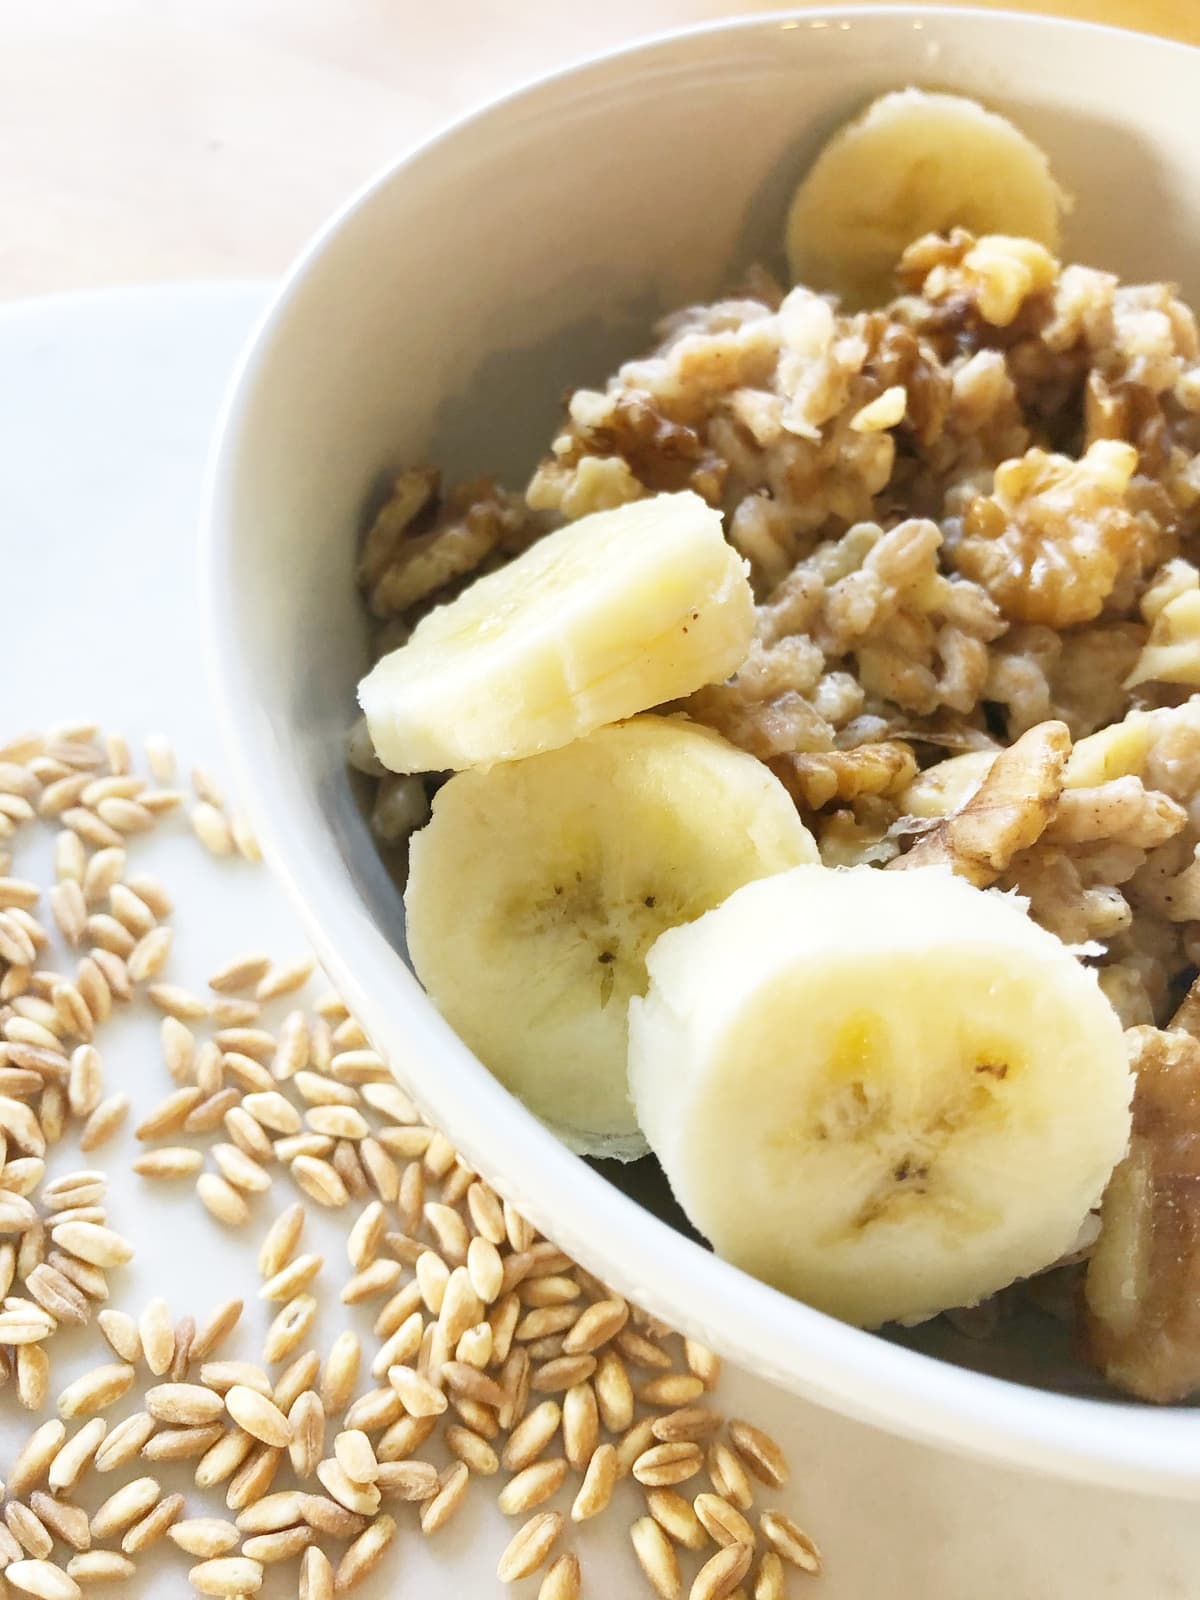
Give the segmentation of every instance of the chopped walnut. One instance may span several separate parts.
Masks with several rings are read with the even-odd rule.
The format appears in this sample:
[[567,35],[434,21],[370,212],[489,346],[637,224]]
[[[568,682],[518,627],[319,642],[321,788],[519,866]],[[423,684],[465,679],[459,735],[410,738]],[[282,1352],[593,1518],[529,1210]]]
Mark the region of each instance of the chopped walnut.
[[1018,853],[1038,840],[1053,815],[1063,784],[1071,740],[1064,724],[1049,722],[1028,731],[1010,748],[998,754],[977,790],[960,809],[920,835],[911,849],[889,865],[897,870],[944,864],[980,888],[995,882]]
[[1126,493],[1138,460],[1133,447],[1114,441],[1097,441],[1079,462],[1037,449],[996,469],[994,493],[977,497],[967,508],[962,538],[953,556],[959,570],[986,588],[1007,618],[1062,628],[1098,617],[1125,570],[1141,571],[1148,558],[1145,529],[1126,504]]
[[1087,1271],[1083,1331],[1093,1360],[1113,1383],[1142,1399],[1164,1403],[1183,1400],[1200,1388],[1200,1043],[1189,1034],[1141,1026],[1127,1032],[1136,1083],[1130,1150],[1110,1181],[1101,1209],[1101,1233]]
[[423,467],[405,470],[394,478],[389,496],[377,514],[364,539],[357,571],[357,581],[364,590],[371,590],[390,564],[400,543],[412,524],[437,495],[441,476],[435,468]]
[[769,763],[799,806],[807,810],[818,810],[835,802],[842,803],[868,795],[894,796],[904,789],[916,773],[916,762],[911,747],[899,741],[886,741],[876,744],[863,744],[853,749],[778,756]]
[[526,521],[523,502],[486,478],[459,487],[447,499],[431,528],[423,533],[410,532],[417,496],[407,473],[397,480],[396,490],[368,536],[363,572],[371,614],[381,619],[399,615],[451,583],[476,571],[502,542],[519,537]]

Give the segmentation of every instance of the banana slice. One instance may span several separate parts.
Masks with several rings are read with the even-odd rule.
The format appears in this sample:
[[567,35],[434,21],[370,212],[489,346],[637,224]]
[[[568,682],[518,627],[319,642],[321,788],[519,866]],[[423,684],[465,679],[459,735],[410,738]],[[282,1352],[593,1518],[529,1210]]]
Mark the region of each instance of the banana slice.
[[1127,1145],[1131,1086],[1120,1024],[1092,975],[1058,940],[1025,917],[1019,901],[975,889],[938,867],[894,875],[868,867],[834,870],[804,866],[738,891],[719,909],[662,937],[648,955],[649,990],[630,1007],[630,1086],[641,1125],[686,1213],[725,1258],[820,1308],[866,1327],[971,1304],[1067,1252]]
[[535,1112],[582,1152],[631,1158],[645,1151],[626,1088],[627,1002],[646,988],[645,953],[664,930],[703,914],[751,879],[817,859],[816,846],[782,785],[762,763],[685,719],[647,716],[601,730],[569,747],[515,763],[455,775],[436,795],[430,824],[412,839],[406,903],[409,948],[416,972],[444,1016],[486,1065]]
[[503,569],[477,580],[458,597],[423,618],[404,645],[381,660],[360,684],[359,695],[376,753],[395,772],[454,770],[527,756],[566,745],[598,728],[729,677],[746,658],[755,625],[746,565],[724,539],[720,515],[693,493],[662,495],[583,518],[545,537]]
[[793,280],[819,290],[835,290],[853,305],[879,304],[894,294],[893,270],[904,249],[922,234],[963,226],[978,235],[993,233],[1025,236],[1056,250],[1065,198],[1052,177],[1046,155],[1008,120],[963,97],[911,88],[884,95],[831,137],[795,193],[787,219],[786,247]]

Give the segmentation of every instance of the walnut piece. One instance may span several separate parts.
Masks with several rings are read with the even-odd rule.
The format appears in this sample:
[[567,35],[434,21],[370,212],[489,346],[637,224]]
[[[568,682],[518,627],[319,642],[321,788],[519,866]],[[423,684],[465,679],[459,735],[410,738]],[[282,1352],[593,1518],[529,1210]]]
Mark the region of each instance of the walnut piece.
[[993,492],[970,501],[954,559],[959,570],[985,588],[1008,619],[1062,628],[1097,618],[1122,576],[1142,568],[1147,556],[1145,529],[1126,503],[1126,494],[1137,464],[1137,453],[1130,444],[1100,439],[1080,461],[1034,449],[996,469]]
[[1200,1042],[1187,1033],[1141,1026],[1126,1033],[1136,1078],[1130,1151],[1111,1178],[1101,1209],[1102,1230],[1086,1276],[1084,1331],[1090,1357],[1113,1384],[1145,1400],[1167,1403],[1183,1400],[1200,1388]]
[[1027,731],[1015,744],[998,754],[977,790],[960,809],[924,832],[908,852],[890,863],[888,868],[901,870],[943,864],[981,888],[995,882],[1019,852],[1035,843],[1052,818],[1062,790],[1072,741],[1063,723],[1047,722]]

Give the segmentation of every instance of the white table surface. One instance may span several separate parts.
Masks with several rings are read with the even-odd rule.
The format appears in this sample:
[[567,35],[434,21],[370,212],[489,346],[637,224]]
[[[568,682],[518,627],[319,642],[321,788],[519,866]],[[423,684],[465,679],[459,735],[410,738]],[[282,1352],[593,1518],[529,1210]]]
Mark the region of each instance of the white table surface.
[[[18,304],[0,310],[0,542],[7,667],[2,737],[58,719],[98,718],[138,739],[151,730],[168,731],[185,757],[221,767],[201,659],[194,581],[194,529],[203,459],[220,392],[265,293],[261,285],[174,286]],[[731,1412],[762,1420],[786,1443],[795,1471],[786,1504],[825,1548],[829,1569],[819,1584],[796,1577],[789,1592],[845,1600],[1170,1600],[1200,1596],[1200,1519],[1195,1508],[1051,1483],[938,1454],[822,1412],[741,1373],[727,1373],[721,1396]],[[267,1220],[292,1194],[270,1195],[242,1236],[220,1229],[183,1185],[150,1188],[127,1170],[136,1145],[127,1131],[102,1154],[112,1173],[111,1217],[140,1247],[133,1267],[113,1276],[115,1305],[136,1312],[154,1292],[199,1318],[229,1293],[247,1292],[249,1332],[260,1338],[267,1312],[255,1303],[254,1253]],[[281,958],[298,952],[299,935],[263,868],[211,861],[179,825],[148,841],[139,854],[176,894],[176,942],[167,976],[196,987],[228,956],[261,943]],[[430,1543],[405,1519],[395,1549],[363,1594],[479,1599],[536,1592],[533,1582],[506,1592],[493,1575],[508,1526],[478,1484],[471,1508]],[[101,1034],[110,1087],[123,1086],[135,1100],[130,1124],[171,1085],[157,1053],[157,1017],[141,1013]],[[627,1520],[616,1507],[570,1540],[583,1561],[586,1595],[602,1600],[649,1594],[628,1553]],[[369,1326],[343,1310],[333,1291],[344,1279],[343,1224],[325,1217],[312,1232],[326,1256],[327,1294],[317,1332],[323,1349],[343,1325]],[[171,1549],[127,1587],[131,1600],[187,1593],[180,1556]],[[94,1329],[55,1349],[54,1389],[106,1354]],[[30,1425],[10,1390],[0,1394],[0,1472]],[[222,1510],[191,1489],[189,1515]],[[77,1164],[68,1139],[53,1161],[56,1170]],[[258,1355],[250,1336],[236,1353]]]

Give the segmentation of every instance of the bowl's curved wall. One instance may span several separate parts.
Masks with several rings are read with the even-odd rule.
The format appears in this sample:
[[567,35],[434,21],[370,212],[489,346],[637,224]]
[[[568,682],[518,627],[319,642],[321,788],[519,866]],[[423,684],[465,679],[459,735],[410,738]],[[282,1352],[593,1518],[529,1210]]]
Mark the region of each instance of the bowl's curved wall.
[[[1135,276],[1187,278],[1200,254],[1200,168],[1191,160],[1200,54],[1145,37],[998,13],[836,12],[756,19],[654,41],[538,84],[461,123],[395,166],[336,218],[293,272],[250,350],[230,402],[212,476],[204,578],[215,669],[235,766],[271,859],[292,887],[329,968],[422,1104],[535,1221],[628,1294],[779,1380],[868,1420],[1057,1471],[1200,1494],[1200,1415],[1151,1413],[1007,1385],[839,1326],[736,1273],[653,1217],[559,1147],[449,1034],[403,965],[403,902],[378,858],[340,754],[366,645],[352,578],[355,543],[365,510],[389,468],[434,459],[450,477],[492,469],[518,484],[549,439],[566,386],[597,379],[644,344],[658,312],[721,291],[751,260],[777,261],[785,199],[830,127],[880,91],[910,82],[973,93],[1012,115],[1043,146],[1076,201],[1067,254]],[[1024,1377],[1058,1384],[1059,1370],[1032,1349]]]

